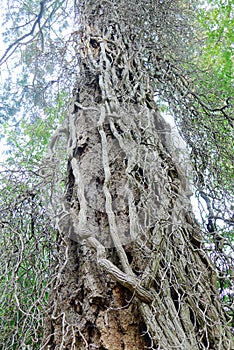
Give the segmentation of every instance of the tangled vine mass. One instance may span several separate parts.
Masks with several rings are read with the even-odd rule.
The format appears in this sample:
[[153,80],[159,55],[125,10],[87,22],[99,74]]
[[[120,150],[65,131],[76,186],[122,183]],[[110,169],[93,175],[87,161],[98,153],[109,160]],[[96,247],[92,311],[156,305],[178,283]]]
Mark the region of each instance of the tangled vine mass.
[[[11,164],[11,169],[1,169],[2,193],[0,217],[1,229],[1,292],[2,296],[0,349],[144,349],[176,349],[231,350],[233,343],[233,305],[232,282],[233,248],[232,187],[228,181],[230,174],[229,162],[233,156],[230,144],[221,138],[221,125],[230,141],[230,131],[233,126],[230,114],[232,99],[213,102],[195,87],[194,67],[188,63],[192,56],[190,41],[199,52],[199,38],[195,38],[197,27],[193,26],[195,3],[188,1],[99,1],[87,0],[78,2],[73,8],[75,25],[59,52],[63,53],[59,60],[63,68],[58,74],[58,80],[65,90],[70,78],[69,88],[73,96],[68,100],[64,119],[50,139],[48,152],[40,163]],[[188,146],[180,148],[173,142],[172,130],[160,114],[161,102],[167,103]],[[190,200],[194,188],[200,196],[201,224],[195,219]],[[37,23],[50,8],[46,1]],[[227,165],[227,179],[222,178],[222,170]],[[41,41],[44,26],[38,33]],[[216,121],[212,132],[214,116]]]

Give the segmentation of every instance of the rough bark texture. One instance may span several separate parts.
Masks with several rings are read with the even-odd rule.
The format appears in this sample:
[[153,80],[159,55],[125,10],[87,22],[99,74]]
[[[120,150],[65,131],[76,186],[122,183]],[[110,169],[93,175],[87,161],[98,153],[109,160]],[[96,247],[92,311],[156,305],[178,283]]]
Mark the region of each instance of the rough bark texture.
[[149,348],[156,349],[194,349],[232,350],[231,336],[225,326],[225,320],[220,305],[214,268],[203,250],[201,233],[194,219],[189,199],[190,193],[186,177],[186,169],[172,145],[170,138],[170,128],[160,115],[154,102],[151,83],[144,69],[143,54],[139,43],[134,40],[134,29],[126,23],[116,23],[114,11],[111,16],[106,6],[88,0],[82,7],[80,30],[76,38],[77,52],[80,56],[80,76],[75,87],[73,101],[68,117],[68,128],[69,132],[68,151],[67,188],[59,223],[61,244],[60,244],[58,273],[51,296],[51,306],[45,321],[44,349],[77,349],[128,350]]

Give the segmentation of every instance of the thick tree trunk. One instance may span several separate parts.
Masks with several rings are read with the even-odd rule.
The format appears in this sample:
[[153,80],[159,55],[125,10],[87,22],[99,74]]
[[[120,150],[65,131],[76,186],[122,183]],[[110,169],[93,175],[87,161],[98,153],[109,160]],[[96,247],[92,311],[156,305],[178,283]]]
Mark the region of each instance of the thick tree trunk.
[[44,349],[85,349],[126,350],[150,348],[155,349],[197,349],[232,350],[231,340],[220,305],[214,268],[203,250],[200,230],[194,219],[189,198],[190,194],[186,177],[186,165],[182,163],[170,140],[170,128],[163,120],[154,102],[151,84],[145,70],[140,44],[134,41],[134,28],[124,22],[117,23],[104,6],[88,1],[81,16],[82,25],[77,38],[77,46],[80,57],[80,76],[74,92],[73,105],[68,117],[69,123],[67,189],[64,203],[65,211],[60,223],[60,245],[58,273],[51,296],[51,307],[45,320]]

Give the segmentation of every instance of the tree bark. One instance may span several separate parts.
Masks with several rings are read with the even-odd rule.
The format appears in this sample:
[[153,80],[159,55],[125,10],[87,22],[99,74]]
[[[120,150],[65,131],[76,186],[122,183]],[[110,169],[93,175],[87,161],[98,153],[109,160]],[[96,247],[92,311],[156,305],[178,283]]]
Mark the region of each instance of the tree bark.
[[58,272],[50,298],[50,306],[45,321],[43,349],[79,349],[126,350],[150,348],[155,349],[197,349],[232,350],[232,341],[220,303],[216,282],[215,268],[204,252],[201,231],[194,218],[189,198],[191,194],[186,176],[186,168],[173,146],[170,137],[170,128],[162,118],[154,101],[152,83],[146,72],[143,47],[135,39],[135,29],[126,18],[119,22],[115,19],[115,3],[87,1],[80,5],[80,29],[76,37],[77,53],[80,57],[80,72],[68,118],[69,137],[67,150],[68,159],[66,192],[63,205],[65,209],[59,224],[60,247]]

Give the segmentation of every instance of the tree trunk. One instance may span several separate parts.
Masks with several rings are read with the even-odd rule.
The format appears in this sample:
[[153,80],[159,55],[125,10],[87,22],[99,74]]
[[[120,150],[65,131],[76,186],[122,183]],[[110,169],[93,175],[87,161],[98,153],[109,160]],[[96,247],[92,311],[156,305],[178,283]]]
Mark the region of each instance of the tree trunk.
[[74,92],[72,107],[68,116],[69,139],[66,195],[63,204],[64,212],[59,222],[60,244],[58,273],[50,299],[51,306],[45,319],[44,340],[44,349],[79,349],[126,350],[150,348],[155,349],[197,349],[232,350],[231,338],[219,300],[214,267],[203,249],[201,232],[193,216],[189,198],[190,194],[186,173],[186,165],[173,147],[170,137],[170,127],[164,122],[154,102],[152,84],[147,73],[141,44],[135,40],[135,28],[125,21],[116,22],[114,5],[106,2],[87,1],[80,5],[80,30],[74,36],[77,52],[80,57],[80,72]]

